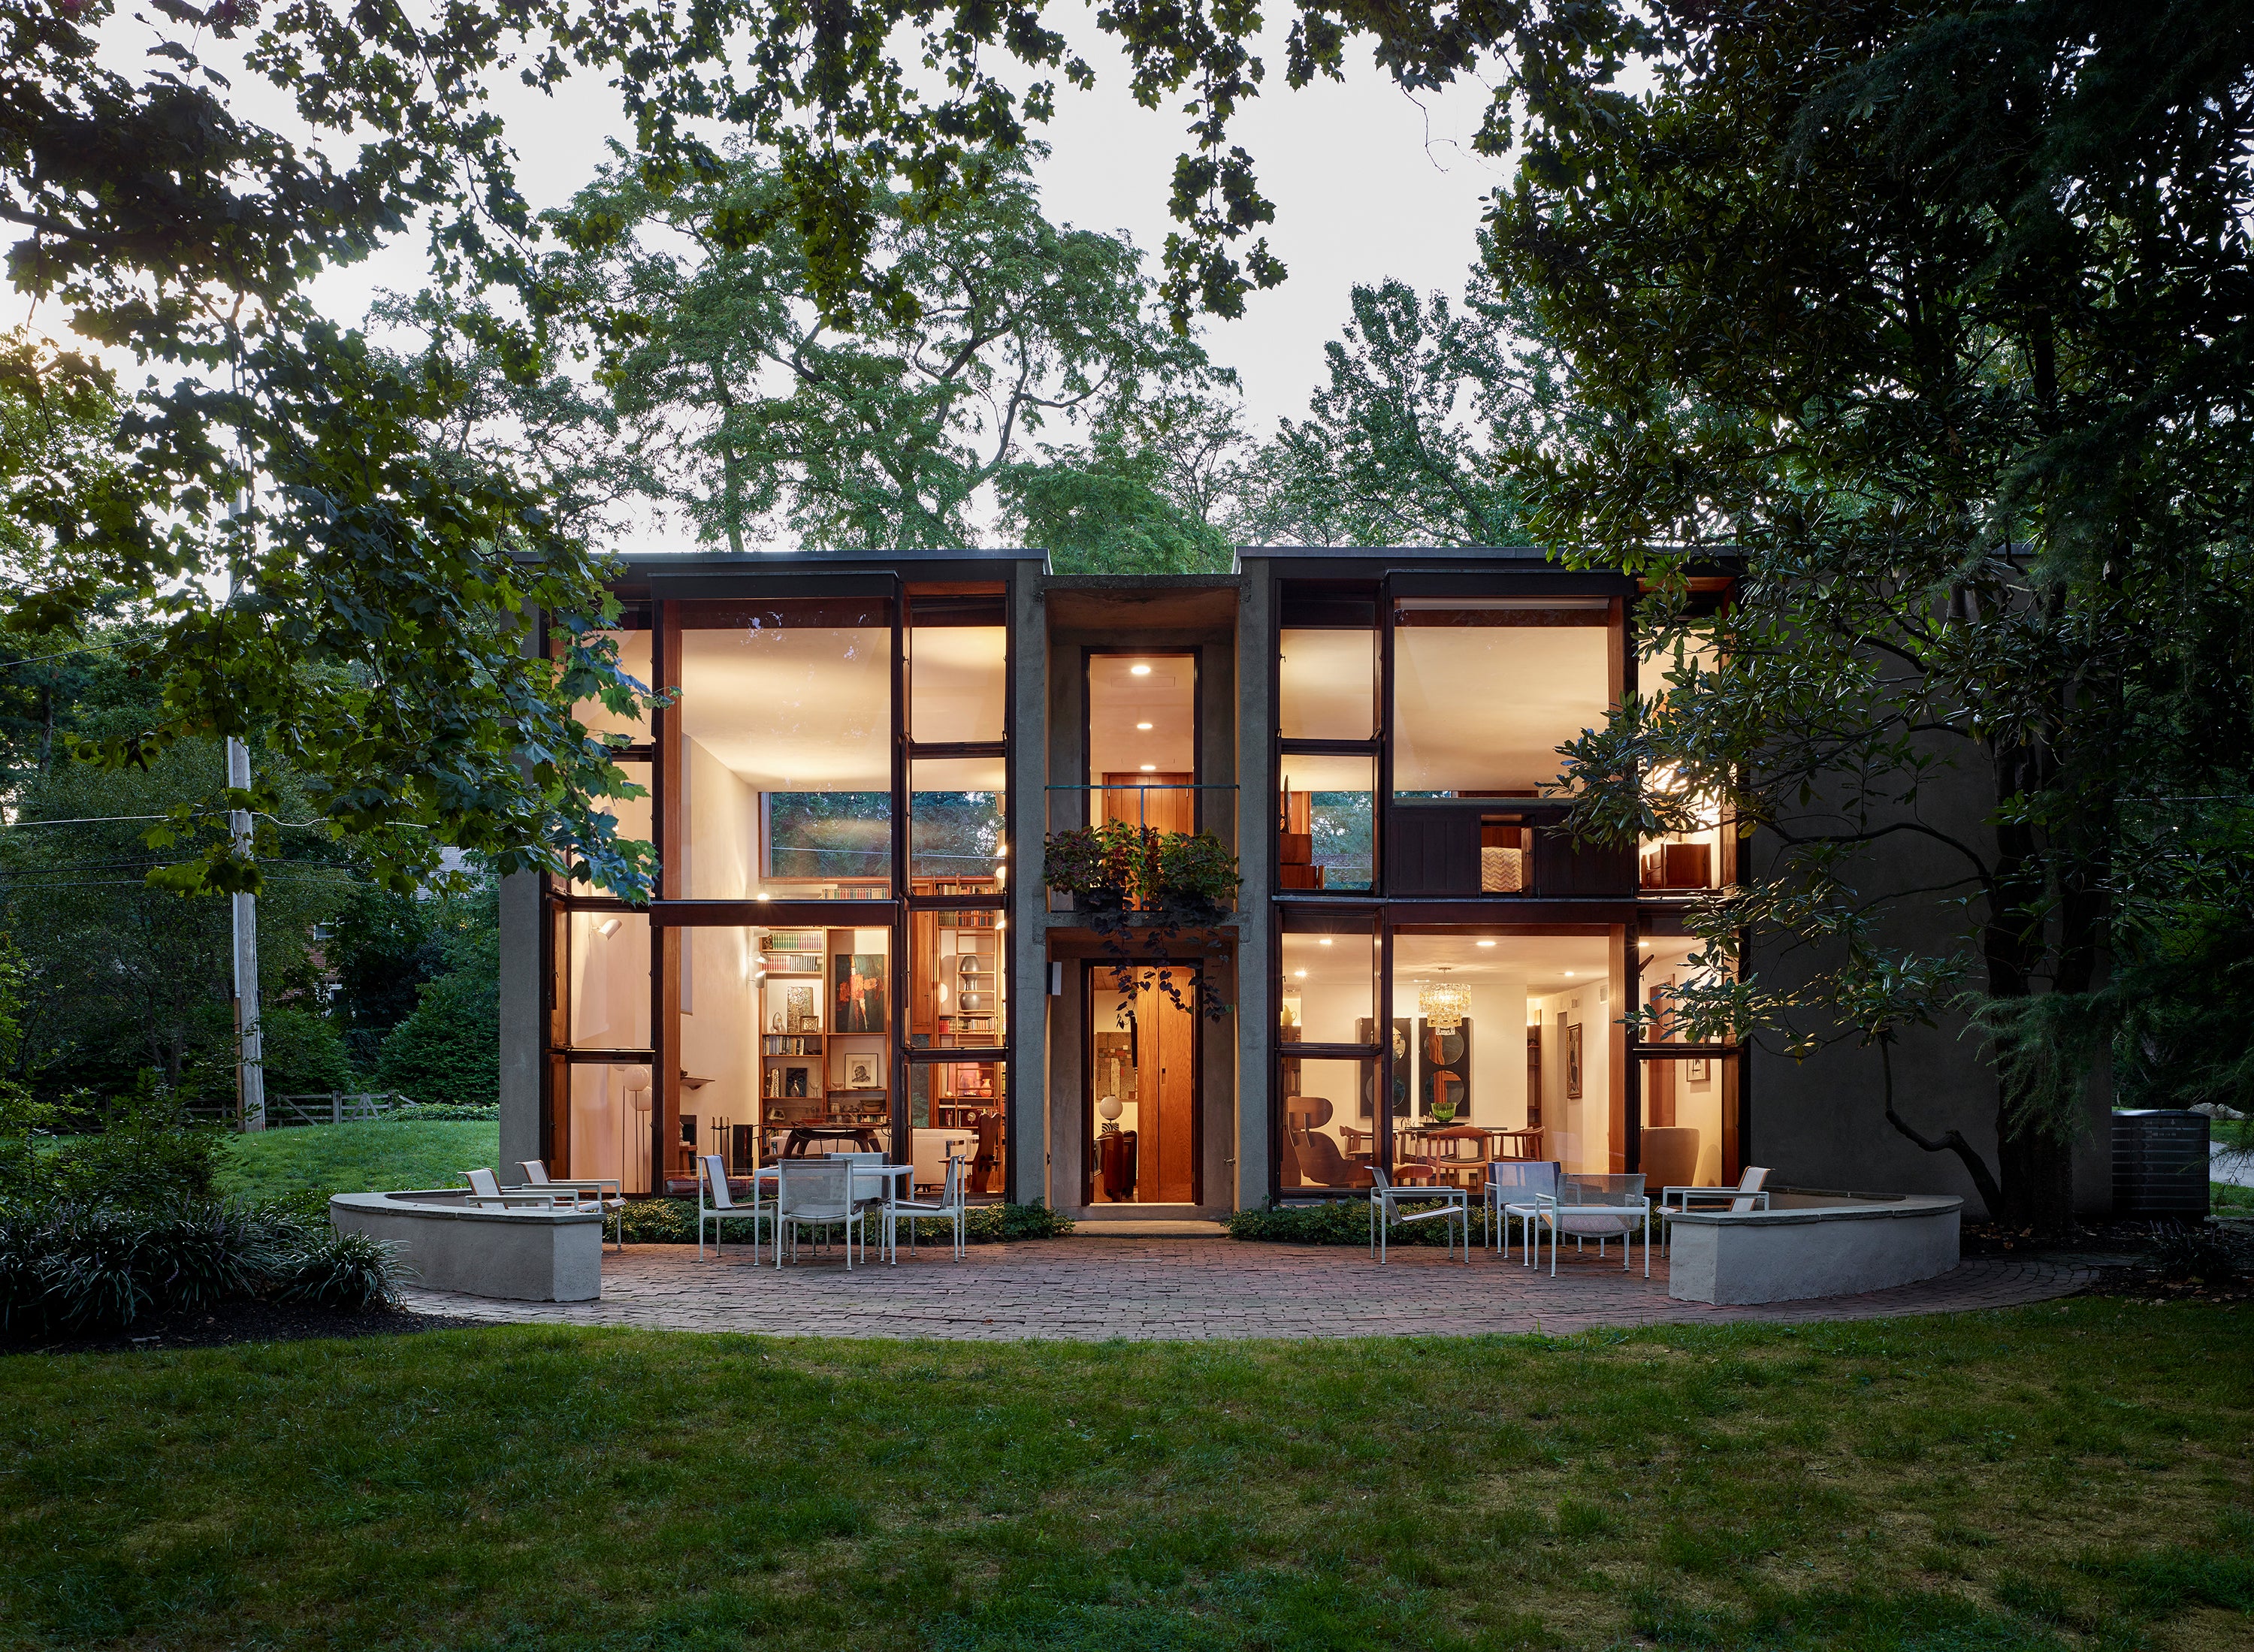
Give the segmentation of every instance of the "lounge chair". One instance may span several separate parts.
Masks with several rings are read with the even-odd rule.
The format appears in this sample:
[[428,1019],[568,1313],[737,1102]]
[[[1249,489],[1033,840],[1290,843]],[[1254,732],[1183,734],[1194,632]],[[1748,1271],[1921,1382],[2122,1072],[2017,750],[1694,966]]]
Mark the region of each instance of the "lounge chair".
[[614,1220],[617,1249],[623,1250],[623,1207],[622,1183],[616,1179],[597,1178],[571,1178],[559,1180],[550,1178],[542,1160],[519,1161],[529,1189],[554,1188],[569,1192],[577,1199],[598,1200]]
[[[1461,1223],[1465,1258],[1468,1264],[1468,1188],[1446,1186],[1395,1186],[1382,1167],[1371,1166],[1373,1183],[1369,1194],[1371,1254],[1382,1264],[1387,1259],[1387,1240],[1391,1225],[1439,1219],[1448,1222],[1449,1257],[1453,1258],[1456,1224]],[[1438,1201],[1438,1208],[1404,1214],[1397,1208],[1402,1200]]]

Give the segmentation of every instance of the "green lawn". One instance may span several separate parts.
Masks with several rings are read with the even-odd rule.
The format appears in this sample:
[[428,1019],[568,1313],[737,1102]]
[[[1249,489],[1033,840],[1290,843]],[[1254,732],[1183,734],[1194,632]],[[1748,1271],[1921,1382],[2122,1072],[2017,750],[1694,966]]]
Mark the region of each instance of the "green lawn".
[[326,1194],[459,1186],[463,1169],[496,1166],[499,1125],[491,1122],[372,1122],[270,1130],[232,1139],[219,1179],[222,1192],[263,1200],[310,1191]]
[[1011,1648],[1720,1647],[2042,1652],[2062,1647],[2246,1648],[2254,1639],[2254,1310],[2095,1299],[1984,1316],[1792,1328],[1671,1328],[1559,1340],[1098,1346],[849,1343],[529,1327],[206,1351],[0,1360],[0,1644],[37,1648]]

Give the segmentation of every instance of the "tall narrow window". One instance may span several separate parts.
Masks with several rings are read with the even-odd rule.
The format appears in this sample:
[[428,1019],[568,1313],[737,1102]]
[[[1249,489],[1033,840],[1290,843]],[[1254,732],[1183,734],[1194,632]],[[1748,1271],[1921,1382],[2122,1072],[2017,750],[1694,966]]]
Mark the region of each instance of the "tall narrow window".
[[1088,662],[1088,781],[1099,795],[1098,821],[1126,821],[1161,832],[1187,832],[1196,830],[1196,657],[1189,654],[1092,654]]

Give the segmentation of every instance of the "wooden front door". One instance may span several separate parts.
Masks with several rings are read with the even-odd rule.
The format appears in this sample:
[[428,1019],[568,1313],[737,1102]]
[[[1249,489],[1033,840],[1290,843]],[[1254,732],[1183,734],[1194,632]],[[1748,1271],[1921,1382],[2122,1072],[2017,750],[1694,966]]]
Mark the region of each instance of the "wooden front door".
[[[1201,1199],[1201,1166],[1197,1046],[1199,1026],[1188,966],[1170,965],[1171,978],[1186,1002],[1179,1004],[1156,983],[1159,964],[1129,965],[1120,981],[1109,965],[1090,964],[1090,1005],[1095,1020],[1089,1050],[1095,1068],[1089,1075],[1091,1158],[1088,1197],[1091,1202],[1195,1204]],[[1106,1138],[1097,1105],[1114,1097],[1122,1103],[1113,1134]]]
[[1194,830],[1194,775],[1188,773],[1106,772],[1102,777],[1104,820],[1144,824],[1160,833],[1187,833]]

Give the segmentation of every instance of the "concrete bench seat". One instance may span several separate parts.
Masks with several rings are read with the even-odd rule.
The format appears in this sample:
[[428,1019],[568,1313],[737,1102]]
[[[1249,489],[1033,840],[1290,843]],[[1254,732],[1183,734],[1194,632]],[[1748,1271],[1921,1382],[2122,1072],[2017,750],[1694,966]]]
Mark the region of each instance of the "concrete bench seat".
[[1862,1293],[1913,1283],[1947,1272],[1958,1264],[1962,1199],[1953,1196],[1868,1194],[1809,1189],[1774,1189],[1768,1209],[1741,1212],[1711,1210],[1675,1214],[1667,1221],[1672,1246],[1668,1293],[1676,1299],[1729,1305],[1745,1305]]
[[430,1289],[511,1300],[568,1302],[599,1300],[604,1218],[598,1212],[519,1207],[503,1209],[473,1208],[465,1188],[332,1195],[330,1218],[339,1231],[360,1232],[399,1246],[399,1260],[414,1284]]

